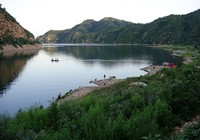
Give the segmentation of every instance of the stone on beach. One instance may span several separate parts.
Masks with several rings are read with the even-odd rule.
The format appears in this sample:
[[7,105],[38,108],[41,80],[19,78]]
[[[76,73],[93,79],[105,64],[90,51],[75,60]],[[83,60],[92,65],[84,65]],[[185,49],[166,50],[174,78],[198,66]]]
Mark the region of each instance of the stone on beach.
[[134,82],[129,85],[143,86],[146,87],[148,85],[146,83],[140,82]]
[[141,69],[142,70],[146,71],[147,73],[148,71],[148,75],[152,75],[157,73],[155,72],[157,72],[163,68],[168,68],[168,66],[166,66],[160,65],[162,66],[158,65],[154,65],[152,66],[148,66]]

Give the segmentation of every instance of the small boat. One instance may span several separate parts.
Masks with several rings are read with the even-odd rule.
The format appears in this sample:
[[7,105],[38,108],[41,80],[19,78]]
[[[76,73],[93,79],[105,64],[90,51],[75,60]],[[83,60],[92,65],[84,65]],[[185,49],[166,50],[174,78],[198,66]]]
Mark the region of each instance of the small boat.
[[53,62],[58,62],[60,60],[57,58],[53,59],[50,60]]

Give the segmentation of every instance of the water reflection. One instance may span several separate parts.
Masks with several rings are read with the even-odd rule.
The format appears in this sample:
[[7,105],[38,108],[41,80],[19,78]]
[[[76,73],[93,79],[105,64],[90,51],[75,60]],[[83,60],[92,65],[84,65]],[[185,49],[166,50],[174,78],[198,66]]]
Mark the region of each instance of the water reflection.
[[178,57],[175,58],[171,57],[169,52],[162,50],[139,45],[124,45],[126,46],[121,45],[119,46],[48,46],[44,49],[51,54],[62,54],[75,57],[76,59],[80,59],[86,64],[92,65],[97,63],[95,62],[97,62],[105,66],[106,67],[111,67],[119,63],[119,59],[123,64],[122,60],[131,61],[134,63],[142,63],[142,61],[145,61],[152,62],[155,64],[159,64],[166,61],[175,63],[176,65],[180,65],[182,61],[182,58]]
[[0,97],[2,97],[1,94],[6,93],[6,92],[9,88],[10,87],[12,82],[17,78],[22,71],[24,67],[26,64],[27,60],[34,56],[37,52],[38,51],[25,51],[21,52],[7,52],[0,54],[0,75],[1,73],[0,80]]

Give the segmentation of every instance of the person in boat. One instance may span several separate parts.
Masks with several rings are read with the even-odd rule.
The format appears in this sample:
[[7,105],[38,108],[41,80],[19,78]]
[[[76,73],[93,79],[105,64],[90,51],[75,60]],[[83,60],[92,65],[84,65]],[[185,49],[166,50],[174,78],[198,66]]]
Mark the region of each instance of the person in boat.
[[57,58],[53,59],[52,57],[51,61],[53,62],[54,61],[59,61],[59,59]]

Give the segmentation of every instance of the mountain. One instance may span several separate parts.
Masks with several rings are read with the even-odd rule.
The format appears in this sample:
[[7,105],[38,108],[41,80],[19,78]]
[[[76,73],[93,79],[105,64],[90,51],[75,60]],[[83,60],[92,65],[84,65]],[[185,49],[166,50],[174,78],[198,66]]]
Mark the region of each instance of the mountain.
[[[43,35],[38,37],[37,39],[43,43],[102,43],[111,42],[117,37],[115,36],[117,31],[125,27],[132,25],[132,23],[130,22],[125,21],[116,19],[109,17],[107,17],[99,21],[95,21],[91,19],[92,20],[87,20],[75,26],[71,29],[64,30],[60,31],[55,31],[53,30],[49,31]],[[108,35],[110,35],[110,38],[107,38]]]
[[137,24],[125,21],[112,18],[105,18],[99,21],[87,20],[77,25],[70,29],[58,31],[53,30],[49,31],[43,35],[36,38],[43,43],[124,43],[147,44],[187,44],[200,45],[200,9],[191,13],[184,15],[171,15],[161,18],[157,19],[151,23],[145,24]]
[[[32,49],[39,48],[37,47],[41,48],[41,47],[35,39],[32,33],[25,29],[18,23],[14,17],[13,17],[7,12],[5,8],[2,8],[2,6],[0,3],[0,51],[17,50]],[[30,46],[27,46],[28,45]]]

